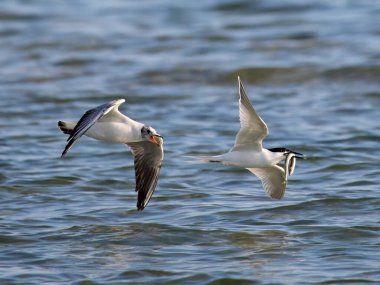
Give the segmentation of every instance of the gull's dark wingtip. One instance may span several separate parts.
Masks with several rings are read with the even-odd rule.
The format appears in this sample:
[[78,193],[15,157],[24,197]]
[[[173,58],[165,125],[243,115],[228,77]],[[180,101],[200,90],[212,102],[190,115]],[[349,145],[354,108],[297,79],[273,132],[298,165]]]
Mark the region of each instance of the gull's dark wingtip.
[[61,155],[61,158],[64,158],[73,145],[75,141],[74,140],[70,140],[68,144],[66,145],[64,150],[63,151]]
[[65,148],[65,149],[62,153],[60,158],[63,159],[61,158],[65,158],[68,150]]
[[142,203],[138,201],[137,204],[137,211],[142,211],[146,208],[145,207],[144,203]]
[[[137,211],[143,211],[145,208],[147,204],[146,202],[145,204],[145,199],[142,199],[138,194],[136,206],[137,207]],[[136,186],[136,190],[134,191],[138,192],[139,190]]]

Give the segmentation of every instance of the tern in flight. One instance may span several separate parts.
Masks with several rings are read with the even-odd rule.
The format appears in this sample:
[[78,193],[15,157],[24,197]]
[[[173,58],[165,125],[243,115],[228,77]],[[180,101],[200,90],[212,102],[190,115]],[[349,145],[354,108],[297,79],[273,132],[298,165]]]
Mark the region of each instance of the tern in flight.
[[[261,181],[264,188],[270,197],[275,199],[279,199],[283,198],[285,190],[287,184],[288,176],[293,174],[296,162],[296,158],[301,158],[305,159],[304,155],[300,153],[292,151],[286,148],[275,148],[267,149],[263,148],[262,143],[263,139],[268,135],[268,127],[256,112],[248,98],[243,85],[238,76],[239,88],[239,107],[240,129],[236,136],[235,143],[232,149],[227,153],[215,156],[201,157],[201,160],[205,162],[214,162],[226,165],[241,167],[245,168],[257,176]],[[285,160],[284,168],[276,164],[283,160]]]
[[137,209],[142,210],[146,207],[155,189],[160,171],[164,155],[163,150],[163,138],[151,127],[135,121],[121,113],[117,108],[126,100],[120,99],[109,102],[87,111],[78,122],[67,122],[59,121],[58,125],[62,132],[69,135],[67,144],[63,152],[61,157],[64,157],[78,139],[83,135],[99,140],[114,143],[127,144],[129,147],[134,157],[134,161],[136,185],[135,191],[138,192],[137,203]]

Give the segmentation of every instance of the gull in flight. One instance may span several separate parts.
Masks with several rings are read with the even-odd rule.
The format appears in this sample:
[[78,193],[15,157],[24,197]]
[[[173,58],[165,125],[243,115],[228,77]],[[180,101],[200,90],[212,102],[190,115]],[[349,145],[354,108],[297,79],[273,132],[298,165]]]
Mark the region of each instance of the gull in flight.
[[[205,162],[214,162],[226,165],[241,167],[245,168],[257,176],[261,181],[264,188],[270,197],[275,199],[279,199],[283,198],[287,184],[288,176],[292,175],[294,171],[296,162],[296,158],[301,158],[305,159],[304,155],[300,153],[292,151],[286,148],[275,148],[267,149],[263,148],[262,143],[263,139],[268,135],[268,127],[256,112],[248,98],[243,85],[238,76],[239,88],[239,107],[240,129],[236,136],[235,143],[232,149],[227,153],[215,156],[201,157],[201,160]],[[276,164],[283,160],[285,160],[284,168]]]
[[163,150],[163,138],[151,127],[135,121],[121,113],[117,108],[126,100],[121,99],[114,100],[87,111],[78,122],[67,122],[59,121],[58,125],[62,132],[69,135],[66,146],[61,157],[64,157],[78,139],[83,135],[99,140],[114,143],[127,144],[129,147],[134,157],[134,162],[136,185],[135,191],[138,192],[137,203],[137,209],[142,210],[146,207],[155,189],[160,171],[164,155]]

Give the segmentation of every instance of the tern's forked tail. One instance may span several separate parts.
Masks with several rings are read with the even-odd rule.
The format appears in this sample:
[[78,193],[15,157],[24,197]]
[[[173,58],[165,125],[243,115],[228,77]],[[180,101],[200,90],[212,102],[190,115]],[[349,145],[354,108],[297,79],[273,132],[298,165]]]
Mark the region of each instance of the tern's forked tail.
[[191,156],[188,158],[191,158],[193,163],[220,163],[222,162],[215,157],[211,156]]

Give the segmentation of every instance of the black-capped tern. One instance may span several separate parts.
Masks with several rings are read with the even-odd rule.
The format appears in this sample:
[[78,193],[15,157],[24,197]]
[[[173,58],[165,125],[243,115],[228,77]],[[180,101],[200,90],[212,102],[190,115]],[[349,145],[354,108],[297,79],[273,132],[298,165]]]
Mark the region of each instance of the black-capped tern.
[[[283,198],[287,184],[288,176],[292,175],[294,171],[296,162],[296,158],[306,158],[303,154],[292,151],[286,148],[275,148],[267,149],[263,148],[262,143],[263,139],[268,135],[268,128],[266,124],[256,112],[249,100],[243,85],[238,76],[239,92],[239,107],[240,129],[236,136],[235,143],[232,149],[227,153],[215,156],[205,157],[201,157],[201,160],[207,162],[215,162],[223,164],[245,168],[254,174],[260,179],[265,190],[271,198],[279,199]],[[278,165],[282,160],[285,160],[284,168]]]
[[62,132],[69,135],[67,144],[62,154],[63,158],[78,139],[83,135],[99,140],[114,143],[127,144],[129,147],[134,157],[134,161],[136,185],[135,191],[138,192],[137,205],[137,210],[143,210],[147,205],[155,189],[160,171],[164,155],[163,148],[163,138],[151,127],[135,121],[121,113],[117,108],[126,100],[118,99],[104,104],[89,110],[82,116],[78,122],[67,122],[59,121],[58,125]]

